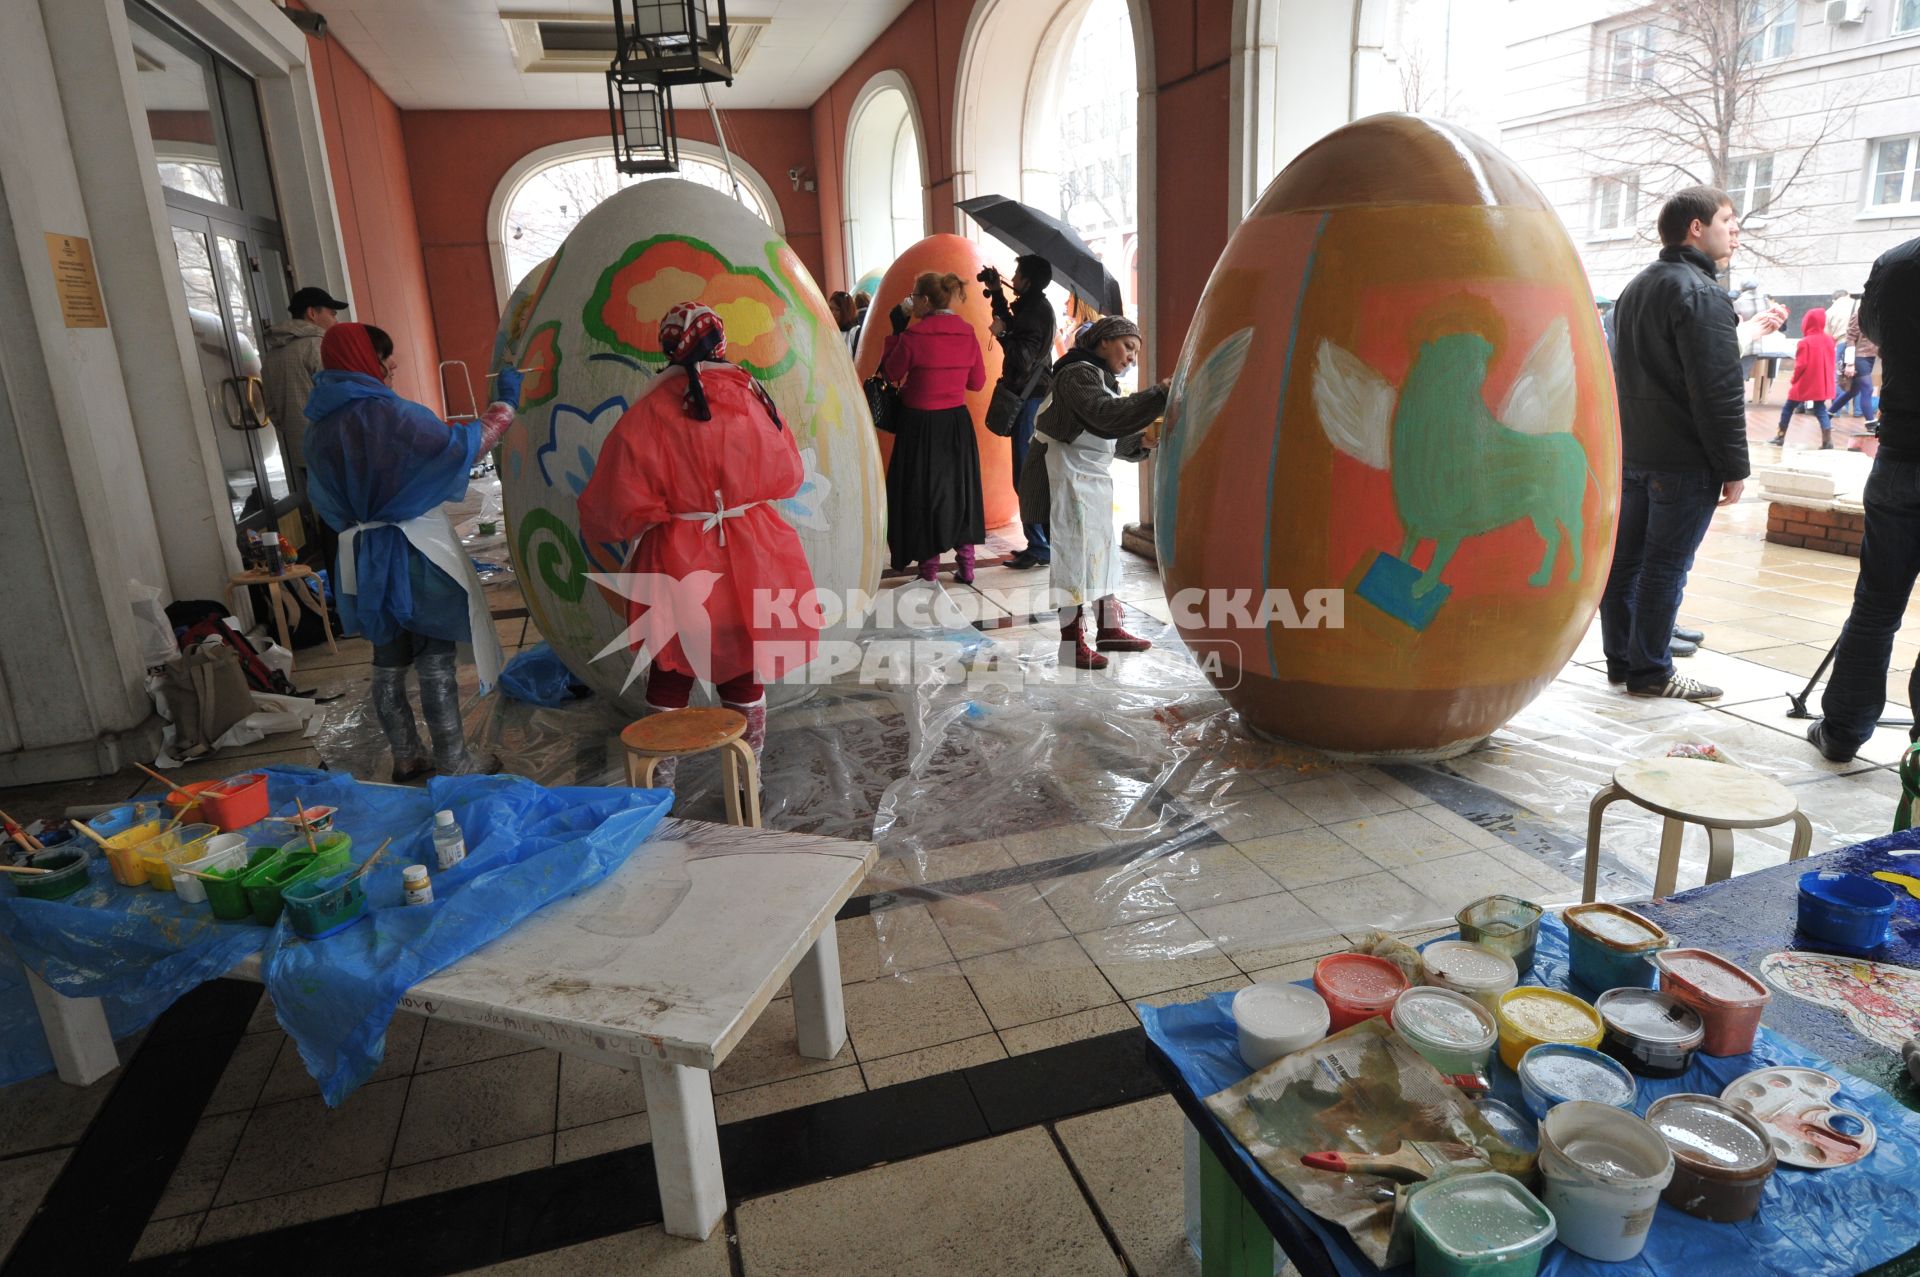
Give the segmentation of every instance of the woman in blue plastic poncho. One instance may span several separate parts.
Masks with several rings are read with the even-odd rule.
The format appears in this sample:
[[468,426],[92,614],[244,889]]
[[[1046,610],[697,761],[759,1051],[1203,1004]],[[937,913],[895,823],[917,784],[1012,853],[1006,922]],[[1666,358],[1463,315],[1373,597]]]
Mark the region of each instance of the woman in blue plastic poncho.
[[[445,774],[497,770],[497,759],[476,762],[466,749],[459,702],[455,645],[470,645],[482,692],[489,690],[501,668],[501,652],[481,586],[442,506],[465,495],[471,465],[495,445],[514,419],[521,375],[509,367],[498,375],[499,400],[474,422],[445,423],[426,407],[399,397],[388,385],[395,366],[391,337],[377,327],[341,322],[329,330],[321,346],[322,367],[305,410],[311,426],[306,438],[309,494],[315,512],[340,534],[335,581],[344,631],[363,634],[374,646],[371,702],[393,752],[393,780],[409,781],[436,769]],[[430,761],[421,744],[404,683],[409,665],[418,672],[422,707],[434,742]]]

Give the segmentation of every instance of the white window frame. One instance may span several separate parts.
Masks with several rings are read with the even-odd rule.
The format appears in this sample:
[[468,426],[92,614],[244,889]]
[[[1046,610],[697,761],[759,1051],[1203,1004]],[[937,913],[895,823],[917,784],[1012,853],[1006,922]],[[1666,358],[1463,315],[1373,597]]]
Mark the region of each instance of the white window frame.
[[[1727,194],[1733,197],[1736,216],[1743,223],[1750,220],[1756,225],[1762,224],[1770,211],[1773,188],[1773,155],[1769,153],[1738,158],[1730,162],[1726,188]],[[1755,171],[1763,162],[1767,167],[1767,181],[1762,188],[1766,193],[1766,202],[1757,209],[1751,206],[1756,185],[1753,179]],[[1736,174],[1740,174],[1740,181],[1735,180]]]
[[[1596,175],[1590,181],[1588,203],[1588,240],[1610,240],[1631,238],[1636,234],[1639,191],[1637,174]],[[1619,188],[1621,196],[1621,205],[1618,211],[1619,221],[1611,225],[1601,225],[1601,195],[1611,187]]]
[[[1658,25],[1651,20],[1612,28],[1605,32],[1602,54],[1604,59],[1601,74],[1604,95],[1609,96],[1626,92],[1637,86],[1656,82],[1658,77]],[[1643,42],[1630,60],[1631,66],[1629,73],[1623,77],[1618,72],[1616,51],[1624,38],[1639,34]]]
[[[1868,144],[1865,167],[1863,198],[1861,216],[1870,217],[1910,216],[1920,212],[1920,164],[1920,132],[1872,139]],[[1902,199],[1893,202],[1879,203],[1874,199],[1879,183],[1878,161],[1883,145],[1904,140],[1908,145],[1902,185]]]
[[[1752,5],[1770,7],[1772,15],[1748,37],[1748,43],[1755,46],[1756,51],[1750,62],[1755,65],[1780,61],[1792,56],[1798,29],[1798,0],[1748,0]],[[1780,32],[1786,32],[1786,49],[1773,51],[1772,47],[1779,42]]]
[[[1920,32],[1920,0],[1893,0],[1893,18],[1892,35],[1898,35]],[[1908,19],[1903,23],[1901,17],[1904,11]]]

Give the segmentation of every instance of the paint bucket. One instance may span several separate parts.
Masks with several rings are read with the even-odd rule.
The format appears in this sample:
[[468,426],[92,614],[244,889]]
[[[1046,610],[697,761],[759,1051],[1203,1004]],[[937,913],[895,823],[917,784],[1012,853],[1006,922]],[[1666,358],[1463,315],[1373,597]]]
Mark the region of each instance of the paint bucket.
[[295,933],[309,940],[324,938],[348,927],[365,915],[367,903],[363,878],[353,874],[309,877],[303,874],[282,888],[282,901],[290,926]]
[[277,921],[283,907],[281,895],[283,888],[313,864],[315,857],[302,846],[297,849],[284,847],[249,870],[242,881],[250,911],[257,922],[270,926]]
[[1607,1030],[1601,1049],[1637,1075],[1656,1078],[1677,1077],[1689,1067],[1704,1038],[1704,1024],[1697,1012],[1665,992],[1624,987],[1604,993],[1594,1004]]
[[1535,1179],[1538,1149],[1537,1121],[1524,1112],[1490,1096],[1484,1096],[1474,1102],[1481,1117],[1494,1131],[1498,1143],[1491,1147],[1481,1146],[1494,1168],[1512,1175],[1531,1186]]
[[44,901],[57,901],[72,896],[88,885],[90,855],[83,846],[37,853],[26,858],[25,867],[49,870],[44,875],[12,874],[5,875],[20,897]]
[[1877,881],[1859,875],[1814,871],[1802,874],[1799,881],[1798,924],[1801,934],[1829,949],[1851,956],[1867,956],[1886,944],[1895,904],[1894,893]]
[[1396,1032],[1416,1051],[1444,1075],[1484,1075],[1499,1032],[1493,1015],[1473,999],[1446,989],[1424,986],[1406,989],[1395,1002],[1391,1019]]
[[1461,940],[1506,956],[1513,960],[1518,974],[1529,973],[1533,964],[1539,924],[1543,911],[1539,905],[1510,895],[1497,894],[1488,896],[1465,907],[1456,916]]
[[1318,993],[1294,984],[1270,981],[1257,983],[1237,991],[1230,1005],[1236,1028],[1240,1057],[1250,1070],[1258,1071],[1282,1057],[1316,1043],[1327,1035],[1330,1022],[1329,1006]]
[[206,880],[194,875],[243,866],[248,858],[248,849],[244,835],[233,833],[222,833],[209,838],[196,852],[188,853],[188,860],[171,860],[173,886],[176,895],[185,903],[204,903],[208,900]]
[[1421,953],[1426,983],[1470,997],[1496,1016],[1501,997],[1518,983],[1518,969],[1514,959],[1498,952],[1462,940],[1441,940],[1429,944]]
[[113,808],[89,819],[85,823],[97,833],[109,840],[153,819],[159,808],[152,802],[139,802]]
[[1674,1176],[1674,1159],[1664,1138],[1644,1121],[1623,1109],[1577,1099],[1552,1108],[1541,1122],[1539,1164],[1543,1179],[1542,1199],[1556,1220],[1559,1240],[1572,1251],[1602,1262],[1621,1262],[1634,1258],[1643,1250],[1661,1193]]
[[1521,1183],[1506,1174],[1488,1171],[1450,1176],[1421,1185],[1410,1193],[1405,1210],[1413,1228],[1415,1277],[1533,1277],[1540,1267],[1543,1252],[1556,1236],[1556,1219]]
[[122,885],[137,887],[145,884],[147,880],[146,871],[140,859],[139,850],[144,844],[160,834],[166,824],[164,820],[150,819],[138,823],[124,826],[119,832],[108,837],[105,850],[114,879]]
[[1598,1014],[1590,1004],[1571,994],[1535,986],[1515,988],[1501,997],[1497,1017],[1500,1041],[1500,1058],[1508,1068],[1517,1070],[1521,1059],[1528,1050],[1543,1043],[1558,1042],[1597,1048],[1604,1037],[1604,1026]]
[[184,822],[200,819],[203,796],[205,791],[219,787],[223,782],[216,780],[205,780],[183,784],[176,790],[168,790],[164,801],[170,817],[177,817]]
[[1657,974],[1648,961],[1650,954],[1668,948],[1672,942],[1666,931],[1650,920],[1613,904],[1598,903],[1570,906],[1563,915],[1568,935],[1571,978],[1597,991],[1624,987],[1653,988]]
[[1769,989],[1726,958],[1701,948],[1673,949],[1656,955],[1652,959],[1661,973],[1663,990],[1696,1012],[1704,1023],[1704,1038],[1700,1049],[1712,1057],[1750,1053],[1765,1006],[1772,999]]
[[257,772],[244,774],[230,778],[203,794],[201,804],[204,817],[225,832],[232,832],[254,824],[265,818],[268,813],[268,791],[266,774]]
[[1550,1042],[1527,1050],[1516,1072],[1521,1085],[1523,1102],[1536,1119],[1544,1118],[1548,1111],[1560,1104],[1578,1099],[1630,1110],[1637,1095],[1637,1084],[1624,1066],[1593,1048]]
[[1666,1141],[1675,1160],[1675,1173],[1662,1198],[1685,1213],[1716,1223],[1738,1223],[1758,1213],[1766,1183],[1778,1165],[1767,1133],[1753,1117],[1709,1095],[1677,1093],[1660,1098],[1647,1109],[1646,1120]]
[[280,854],[280,848],[273,846],[251,848],[243,864],[209,870],[210,878],[201,882],[214,917],[226,920],[241,920],[250,918],[253,911],[243,882],[251,872]]
[[1395,965],[1381,958],[1363,954],[1344,953],[1325,956],[1316,965],[1313,980],[1315,988],[1328,1005],[1331,1032],[1337,1033],[1363,1020],[1383,1015],[1390,1019],[1393,1002],[1408,986],[1407,978]]
[[170,870],[176,858],[190,860],[202,853],[198,850],[219,831],[212,824],[198,823],[179,826],[161,833],[140,846],[137,854],[149,885],[160,892],[174,889]]

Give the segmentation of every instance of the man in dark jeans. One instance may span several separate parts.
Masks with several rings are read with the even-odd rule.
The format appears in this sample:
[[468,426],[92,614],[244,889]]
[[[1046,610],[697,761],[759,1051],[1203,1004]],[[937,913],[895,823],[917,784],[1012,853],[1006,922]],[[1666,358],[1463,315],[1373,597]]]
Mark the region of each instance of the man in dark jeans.
[[[1876,261],[1857,312],[1863,336],[1878,345],[1881,374],[1879,449],[1864,493],[1865,531],[1852,609],[1839,640],[1822,707],[1824,717],[1809,728],[1808,739],[1832,762],[1848,762],[1873,732],[1885,703],[1885,684],[1893,642],[1920,569],[1920,237],[1887,251]],[[1909,703],[1920,701],[1920,669],[1909,680]],[[1909,735],[1920,740],[1920,727]]]
[[[1035,254],[1019,256],[1012,285],[1016,297],[1009,307],[998,286],[997,274],[987,289],[994,315],[992,330],[1004,352],[1001,382],[1018,391],[1027,386],[1038,362],[1051,365],[1057,320],[1045,290],[1053,277],[1050,263]],[[1050,377],[1042,371],[1018,414],[1011,439],[1013,474],[1016,488],[1031,447],[1037,412],[1050,387]],[[1046,523],[1026,523],[1027,546],[1007,561],[1006,566],[1023,571],[1051,563],[1051,549]]]
[[1599,610],[1609,681],[1638,696],[1708,701],[1723,694],[1715,687],[1674,673],[1670,644],[1688,572],[1717,506],[1737,502],[1749,471],[1736,313],[1715,276],[1738,246],[1738,226],[1728,195],[1711,187],[1692,187],[1671,196],[1658,216],[1662,253],[1621,292],[1613,311],[1613,356],[1622,435],[1623,467],[1619,528],[1612,567]]

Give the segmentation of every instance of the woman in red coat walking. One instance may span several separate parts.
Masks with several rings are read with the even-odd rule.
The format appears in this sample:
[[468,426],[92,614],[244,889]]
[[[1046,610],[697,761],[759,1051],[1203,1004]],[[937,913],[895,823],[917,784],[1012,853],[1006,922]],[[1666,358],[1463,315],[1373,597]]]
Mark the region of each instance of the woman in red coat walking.
[[[671,362],[608,435],[578,506],[583,539],[609,543],[639,541],[623,570],[652,579],[628,578],[629,641],[652,652],[645,701],[654,711],[687,707],[695,678],[714,683],[722,703],[748,717],[747,741],[758,756],[765,741],[765,685],[811,660],[821,625],[811,571],[797,534],[772,505],[797,493],[804,478],[798,447],[766,392],[748,373],[725,362],[725,330],[716,312],[693,303],[671,309],[660,325],[660,342]],[[670,786],[673,776],[663,768],[660,783]]]
[[1834,340],[1826,331],[1826,310],[1814,308],[1805,313],[1802,323],[1802,337],[1797,344],[1793,363],[1793,371],[1774,444],[1784,446],[1788,425],[1797,406],[1804,404],[1814,411],[1820,426],[1823,451],[1832,449],[1829,404],[1836,391],[1836,349]]
[[926,272],[917,277],[912,297],[892,312],[893,333],[886,340],[880,371],[901,390],[901,410],[886,478],[889,548],[895,571],[918,560],[920,579],[934,581],[941,555],[950,548],[956,551],[956,579],[964,585],[974,581],[974,545],[985,540],[984,511],[979,455],[965,394],[986,385],[981,335],[949,308],[966,294],[964,283],[957,275]]

